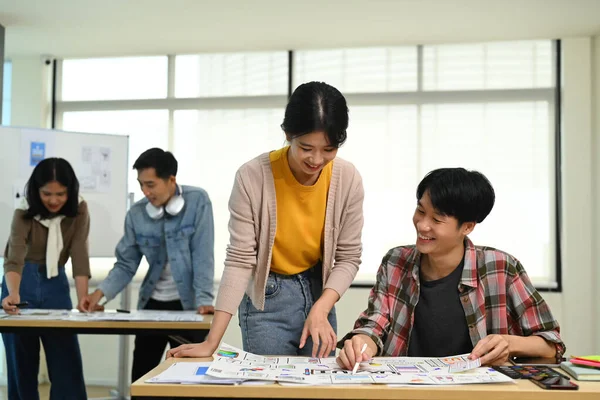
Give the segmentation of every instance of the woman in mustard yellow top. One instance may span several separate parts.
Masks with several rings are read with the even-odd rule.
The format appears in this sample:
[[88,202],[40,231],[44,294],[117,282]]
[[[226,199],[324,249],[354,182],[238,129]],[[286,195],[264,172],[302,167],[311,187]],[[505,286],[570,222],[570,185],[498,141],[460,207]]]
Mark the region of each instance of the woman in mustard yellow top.
[[238,310],[244,350],[259,354],[324,356],[333,352],[336,342],[336,322],[334,305],[349,287],[358,270],[362,251],[361,240],[364,192],[360,175],[351,163],[336,157],[338,149],[345,141],[348,124],[348,110],[345,98],[336,88],[321,82],[309,82],[298,87],[288,101],[282,128],[290,145],[279,150],[263,154],[243,165],[237,172],[230,200],[230,238],[212,326],[205,342],[180,346],[169,351],[168,356],[181,357],[211,356],[218,346],[231,318]]

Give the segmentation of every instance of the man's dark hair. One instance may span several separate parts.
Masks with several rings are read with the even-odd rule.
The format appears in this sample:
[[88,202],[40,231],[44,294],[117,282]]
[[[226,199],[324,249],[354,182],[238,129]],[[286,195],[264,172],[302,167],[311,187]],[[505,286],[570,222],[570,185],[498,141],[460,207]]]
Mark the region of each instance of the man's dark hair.
[[492,210],[495,200],[495,192],[490,182],[482,173],[475,171],[469,171],[463,168],[443,168],[434,170],[427,174],[419,184],[417,190],[417,200],[421,199],[424,193],[428,192],[433,207],[443,215],[455,217],[458,221],[459,226],[466,222],[474,222],[481,223]]
[[152,148],[147,150],[140,155],[133,165],[133,169],[138,171],[149,168],[154,168],[157,177],[166,180],[172,176],[176,176],[178,168],[178,163],[174,156],[171,152],[165,151],[159,148]]

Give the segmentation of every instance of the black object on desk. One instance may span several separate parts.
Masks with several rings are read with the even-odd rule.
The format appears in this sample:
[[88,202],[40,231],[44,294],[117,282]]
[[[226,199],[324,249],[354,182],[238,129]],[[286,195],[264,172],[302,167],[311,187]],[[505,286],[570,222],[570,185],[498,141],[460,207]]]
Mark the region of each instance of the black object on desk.
[[545,389],[549,389],[578,390],[578,385],[570,381],[570,378],[560,373],[545,365],[510,365],[508,366],[492,366],[493,369],[506,375],[513,379],[528,379],[537,385]]
[[544,366],[556,368],[560,366],[560,362],[565,360],[563,357],[559,362],[555,357],[517,357],[512,360],[508,360],[512,363],[516,365],[529,366]]
[[130,311],[122,309],[116,309],[116,312],[121,313],[130,313]]
[[530,379],[536,376],[557,376],[561,377],[568,378],[568,377],[556,371],[551,368],[544,365],[510,365],[506,366],[493,366],[492,368],[514,379]]
[[540,375],[532,376],[530,379],[533,383],[545,389],[552,390],[578,390],[580,386],[570,381],[570,379],[559,374],[559,376]]

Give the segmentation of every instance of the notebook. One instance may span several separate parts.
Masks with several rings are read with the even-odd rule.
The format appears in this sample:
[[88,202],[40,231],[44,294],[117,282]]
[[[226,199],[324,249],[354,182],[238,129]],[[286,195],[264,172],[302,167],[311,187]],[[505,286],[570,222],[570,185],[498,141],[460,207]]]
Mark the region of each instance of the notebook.
[[600,370],[598,369],[585,367],[575,366],[570,362],[566,361],[561,363],[561,368],[567,372],[576,379],[582,381],[600,381]]

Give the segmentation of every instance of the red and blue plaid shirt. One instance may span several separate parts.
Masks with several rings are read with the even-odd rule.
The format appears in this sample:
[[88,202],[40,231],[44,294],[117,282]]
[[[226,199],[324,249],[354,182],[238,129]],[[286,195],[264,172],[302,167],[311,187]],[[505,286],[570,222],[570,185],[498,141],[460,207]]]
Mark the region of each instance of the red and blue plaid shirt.
[[[465,246],[464,267],[458,289],[460,300],[463,307],[471,341],[473,345],[489,334],[507,334],[524,336],[537,335],[555,344],[557,351],[556,355],[559,360],[566,348],[559,334],[560,329],[547,304],[534,287],[520,262],[509,254],[489,247],[476,246],[466,237]],[[355,334],[365,334],[372,338],[378,347],[378,355],[387,356],[406,356],[414,319],[414,312],[420,295],[419,270],[421,255],[414,246],[402,246],[391,249],[384,258],[378,272],[377,281],[370,293],[368,307],[359,317],[353,329],[340,343]]]

